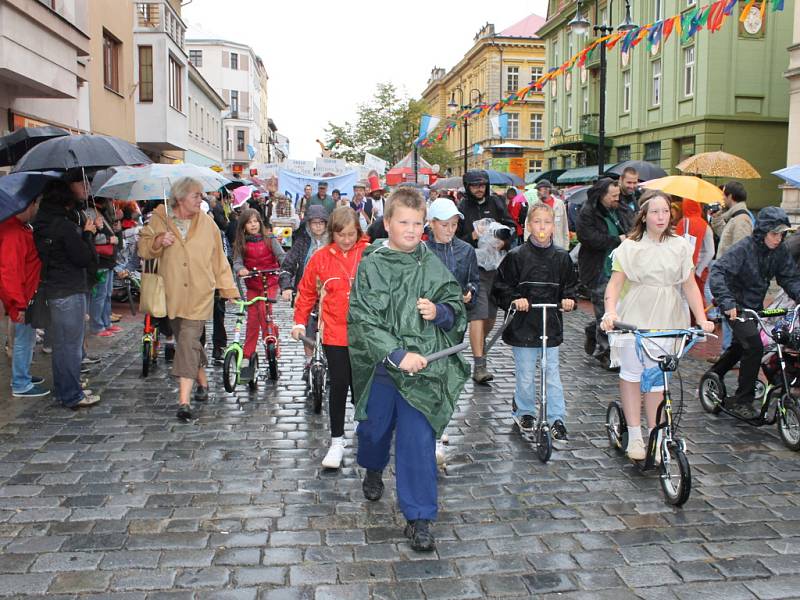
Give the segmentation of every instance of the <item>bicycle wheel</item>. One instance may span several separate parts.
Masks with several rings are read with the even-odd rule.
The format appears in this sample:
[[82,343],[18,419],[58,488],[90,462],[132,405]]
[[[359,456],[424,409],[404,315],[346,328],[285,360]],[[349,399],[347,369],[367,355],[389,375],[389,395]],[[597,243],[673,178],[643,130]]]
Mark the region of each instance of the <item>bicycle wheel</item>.
[[609,404],[606,414],[606,426],[608,439],[611,447],[619,453],[624,453],[626,446],[626,441],[622,438],[626,435],[627,427],[623,411],[618,401],[614,401]]
[[276,347],[274,343],[267,344],[267,353],[269,373],[269,379],[275,382],[278,378],[278,365],[277,358]]
[[778,419],[778,425],[780,436],[784,444],[790,449],[794,451],[800,450],[800,411],[793,399],[787,398],[782,398],[783,404],[779,410]]
[[143,340],[142,345],[142,377],[147,377],[149,373],[151,363],[152,341],[148,340]]
[[132,287],[131,283],[129,279],[127,279],[126,282],[127,299],[131,313],[134,317],[137,313],[135,302],[132,291]]
[[[663,493],[668,504],[675,506],[681,506],[688,500],[691,490],[691,472],[688,460],[684,452],[680,449],[679,445],[676,443],[668,446],[669,457],[669,461],[664,461],[662,456],[660,480]],[[657,449],[658,453],[662,450]]]
[[721,409],[720,405],[725,396],[725,386],[721,379],[716,373],[708,372],[700,380],[698,396],[702,407],[705,411],[711,414],[718,414]]
[[256,391],[258,386],[258,371],[259,363],[258,354],[256,351],[252,356],[250,360],[251,361],[250,366],[252,369],[252,373],[251,378],[248,383],[248,387],[250,391]]
[[546,463],[551,457],[553,448],[552,443],[552,438],[549,426],[544,425],[539,428],[536,440],[537,446],[537,456],[542,463]]
[[238,379],[237,356],[237,352],[234,350],[230,350],[225,353],[223,367],[223,382],[226,392],[231,393],[235,391],[235,387]]
[[312,365],[310,375],[310,384],[314,414],[321,414],[325,385],[324,379],[325,377],[325,373],[320,365]]

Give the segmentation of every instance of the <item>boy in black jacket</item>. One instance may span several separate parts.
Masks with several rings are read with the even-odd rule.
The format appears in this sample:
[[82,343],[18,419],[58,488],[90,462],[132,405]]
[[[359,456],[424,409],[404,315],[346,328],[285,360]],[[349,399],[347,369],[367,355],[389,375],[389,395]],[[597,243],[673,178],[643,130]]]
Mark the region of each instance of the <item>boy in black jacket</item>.
[[[515,409],[512,416],[522,432],[532,432],[535,419],[537,385],[535,381],[536,364],[542,357],[542,309],[529,310],[531,304],[559,304],[566,312],[574,309],[577,286],[577,279],[568,253],[553,244],[554,212],[551,206],[538,202],[531,206],[526,221],[530,236],[527,241],[507,254],[499,266],[492,292],[498,306],[506,310],[513,304],[518,312],[503,333],[503,340],[512,347],[516,369]],[[566,409],[559,369],[559,346],[563,340],[563,327],[561,313],[555,309],[547,309],[547,382],[548,420],[551,424],[554,442],[562,446],[567,442],[567,432],[564,423]]]

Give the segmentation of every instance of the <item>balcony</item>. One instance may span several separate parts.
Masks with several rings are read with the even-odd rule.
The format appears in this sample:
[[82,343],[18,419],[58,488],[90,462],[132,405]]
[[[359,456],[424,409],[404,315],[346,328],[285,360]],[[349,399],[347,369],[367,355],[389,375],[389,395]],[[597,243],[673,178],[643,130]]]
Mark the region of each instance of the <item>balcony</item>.
[[183,48],[184,44],[186,27],[181,19],[168,4],[163,2],[135,2],[135,33],[166,33],[178,47]]
[[597,136],[599,133],[599,114],[585,114],[580,116],[580,126],[579,131],[581,135],[588,135]]

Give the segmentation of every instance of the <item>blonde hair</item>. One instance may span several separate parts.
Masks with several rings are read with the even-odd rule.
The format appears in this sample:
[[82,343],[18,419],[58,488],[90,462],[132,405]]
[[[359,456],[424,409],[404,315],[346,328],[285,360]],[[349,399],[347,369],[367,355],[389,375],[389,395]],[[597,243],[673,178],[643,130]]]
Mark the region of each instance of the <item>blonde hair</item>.
[[417,189],[405,186],[401,186],[390,192],[384,212],[384,220],[391,220],[396,206],[409,208],[425,214],[426,210],[425,199]]
[[182,199],[194,191],[203,191],[203,183],[197,179],[190,177],[183,177],[174,183],[171,188],[169,202],[171,208],[175,208],[177,205],[179,200]]
[[[669,195],[662,191],[648,189],[643,193],[638,202],[639,208],[634,224],[627,238],[637,241],[641,241],[646,231],[646,219],[649,201],[655,198],[662,198],[671,210],[671,199]],[[661,235],[661,242],[669,237],[675,236],[674,228],[671,222]]]
[[526,219],[526,223],[530,223],[532,219],[535,212],[540,211],[544,211],[553,218],[555,214],[554,208],[549,205],[543,202],[534,202],[529,208],[528,213]]

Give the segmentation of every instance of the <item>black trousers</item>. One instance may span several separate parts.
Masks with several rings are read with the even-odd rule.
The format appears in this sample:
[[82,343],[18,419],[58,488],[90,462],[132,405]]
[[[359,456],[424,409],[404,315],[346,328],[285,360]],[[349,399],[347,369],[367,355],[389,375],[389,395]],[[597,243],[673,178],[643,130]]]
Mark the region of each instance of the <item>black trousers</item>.
[[228,342],[225,327],[225,310],[226,300],[219,295],[219,290],[215,291],[213,310],[213,328],[212,341],[214,350],[224,350],[227,346]]
[[738,384],[735,396],[735,402],[752,402],[754,398],[754,388],[764,350],[757,323],[751,320],[743,321],[729,320],[728,323],[732,329],[733,337],[731,345],[720,357],[710,370],[722,377],[740,361]]
[[323,345],[324,350],[328,364],[328,370],[331,382],[329,397],[329,409],[331,432],[331,437],[340,437],[344,435],[344,427],[348,389],[352,392],[352,375],[348,347],[342,346]]

